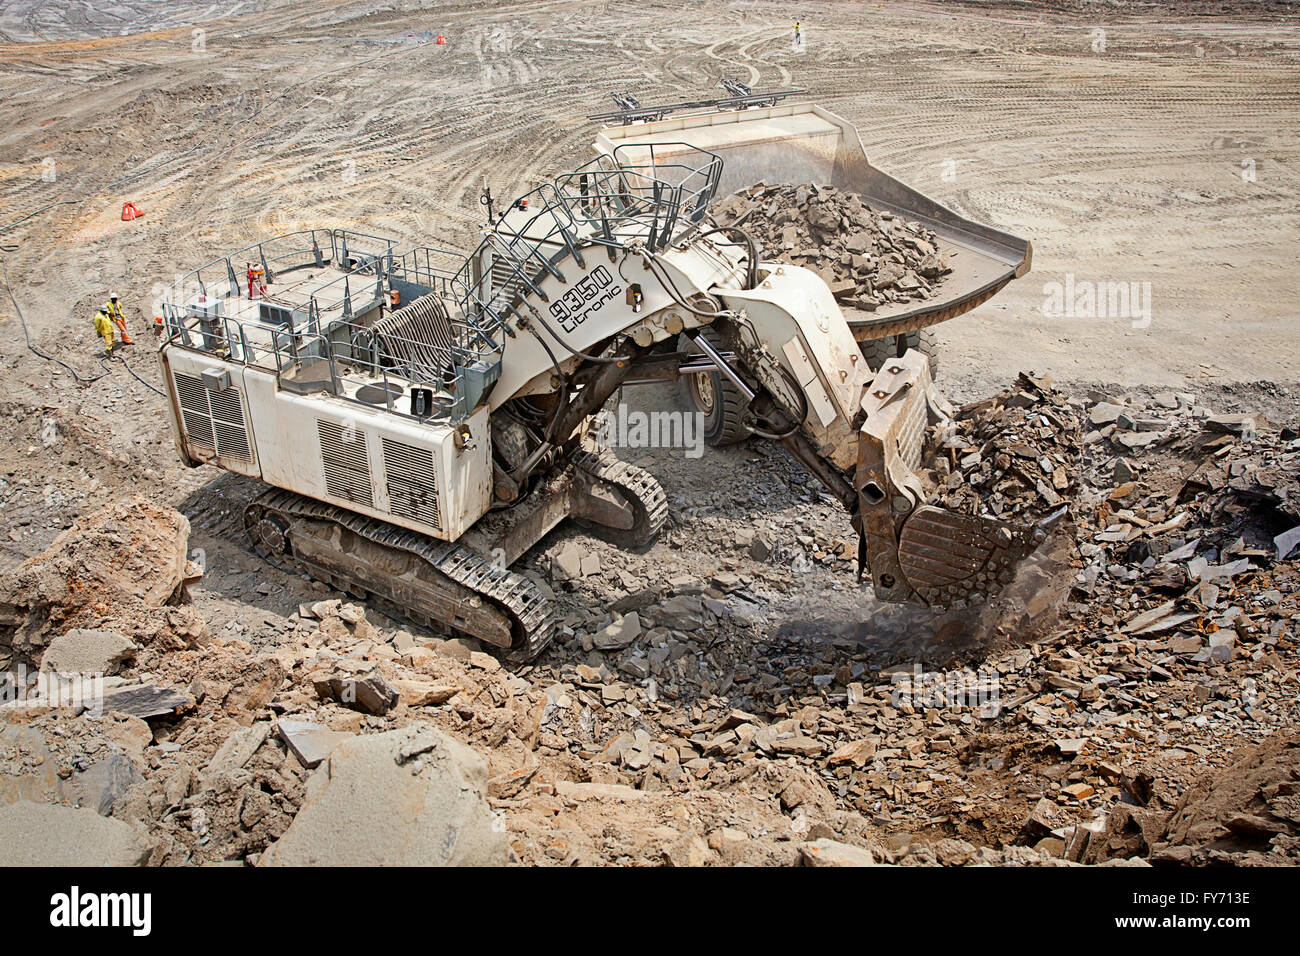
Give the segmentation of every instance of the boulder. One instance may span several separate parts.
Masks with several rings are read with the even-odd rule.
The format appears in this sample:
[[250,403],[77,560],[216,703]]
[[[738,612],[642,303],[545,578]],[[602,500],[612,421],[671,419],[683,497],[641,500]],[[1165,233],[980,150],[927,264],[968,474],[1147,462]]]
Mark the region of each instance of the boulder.
[[149,854],[150,846],[128,823],[102,816],[91,808],[77,808],[20,801],[0,807],[0,866],[66,866],[89,867],[142,865]]
[[345,672],[313,676],[313,683],[318,695],[324,700],[334,700],[352,709],[375,715],[383,715],[396,706],[399,700],[399,692],[387,682],[377,670],[364,674],[350,674]]
[[800,847],[800,860],[803,866],[818,867],[861,867],[877,865],[872,855],[868,850],[826,838],[823,838],[803,843]]
[[187,558],[189,523],[181,513],[136,494],[80,519],[75,526],[61,533],[45,551],[26,560],[13,571],[0,577],[0,655],[11,653],[15,662],[36,665],[50,641],[74,627],[110,627],[130,637],[139,634],[151,639],[161,634],[185,647],[189,637],[172,632],[169,603],[193,577]]
[[631,612],[592,635],[593,646],[601,650],[612,650],[624,648],[632,644],[641,634],[641,627],[638,612]]
[[121,669],[121,665],[135,656],[138,648],[134,642],[115,631],[74,628],[52,640],[42,656],[40,665],[42,670],[68,674],[117,674]]
[[9,756],[0,762],[0,804],[28,801],[90,808],[107,816],[132,787],[142,782],[143,749],[153,738],[145,721],[117,715],[95,718],[55,713],[32,718],[14,715],[0,723],[0,754]]
[[486,802],[488,766],[478,754],[427,724],[419,723],[394,731],[351,738],[338,744],[309,780],[303,805],[287,832],[261,856],[260,866],[330,865],[365,866],[388,865],[503,865],[508,857],[506,835]]

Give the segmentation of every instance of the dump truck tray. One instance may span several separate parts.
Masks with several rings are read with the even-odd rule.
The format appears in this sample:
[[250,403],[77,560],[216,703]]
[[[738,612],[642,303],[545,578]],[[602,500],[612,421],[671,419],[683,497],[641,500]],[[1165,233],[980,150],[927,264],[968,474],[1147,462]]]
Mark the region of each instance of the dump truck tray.
[[739,110],[713,110],[601,129],[594,145],[598,152],[612,154],[617,147],[623,162],[635,162],[639,154],[650,165],[649,144],[654,144],[654,161],[661,163],[671,160],[674,144],[713,151],[725,160],[718,191],[721,197],[760,182],[772,184],[814,182],[859,194],[870,206],[922,224],[936,234],[952,269],[936,290],[936,297],[922,302],[885,303],[873,312],[846,309],[844,315],[857,338],[862,341],[908,332],[953,318],[982,304],[1013,279],[1030,271],[1032,248],[1029,241],[966,218],[870,164],[855,127],[846,120],[812,103],[782,103]]

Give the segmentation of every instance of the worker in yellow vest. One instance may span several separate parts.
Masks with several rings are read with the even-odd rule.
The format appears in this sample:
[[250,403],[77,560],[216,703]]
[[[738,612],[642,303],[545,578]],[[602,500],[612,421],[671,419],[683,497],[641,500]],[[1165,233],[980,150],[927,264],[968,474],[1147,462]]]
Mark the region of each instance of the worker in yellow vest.
[[127,330],[125,316],[117,294],[110,294],[109,300],[103,305],[102,310],[112,321],[120,332],[122,343],[126,345],[134,344]]
[[92,321],[96,332],[102,337],[105,345],[105,356],[112,357],[114,348],[114,324],[102,308],[95,313]]

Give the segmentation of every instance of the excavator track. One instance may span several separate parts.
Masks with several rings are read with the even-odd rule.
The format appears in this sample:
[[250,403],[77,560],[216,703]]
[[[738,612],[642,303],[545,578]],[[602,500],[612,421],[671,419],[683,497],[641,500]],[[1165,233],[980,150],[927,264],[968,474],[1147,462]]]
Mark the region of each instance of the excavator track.
[[270,490],[251,502],[245,510],[245,527],[257,551],[270,561],[287,559],[309,576],[381,606],[384,610],[426,626],[440,626],[467,634],[508,650],[511,660],[533,660],[552,640],[555,628],[553,605],[532,580],[495,564],[467,548],[282,490]]
[[667,520],[668,506],[666,494],[656,478],[643,468],[620,460],[608,449],[593,451],[581,450],[572,457],[574,465],[616,492],[633,511],[634,523],[630,531],[583,523],[588,529],[623,548],[638,548],[647,545],[659,534]]

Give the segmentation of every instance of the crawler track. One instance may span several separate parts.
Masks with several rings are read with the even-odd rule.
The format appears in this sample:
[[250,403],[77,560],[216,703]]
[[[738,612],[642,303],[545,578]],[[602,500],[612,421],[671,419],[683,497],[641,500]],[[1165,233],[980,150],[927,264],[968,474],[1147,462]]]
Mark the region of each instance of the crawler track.
[[245,526],[256,549],[266,558],[291,561],[307,574],[418,623],[453,629],[509,650],[514,659],[532,660],[551,642],[555,626],[552,603],[529,578],[499,566],[472,550],[288,492],[275,490],[258,497],[245,510]]
[[635,465],[620,460],[607,450],[597,452],[585,451],[577,453],[573,459],[575,466],[598,479],[616,492],[634,511],[634,523],[630,531],[583,523],[591,531],[624,548],[640,548],[650,543],[659,533],[666,521],[668,513],[667,497],[657,479],[649,472]]

